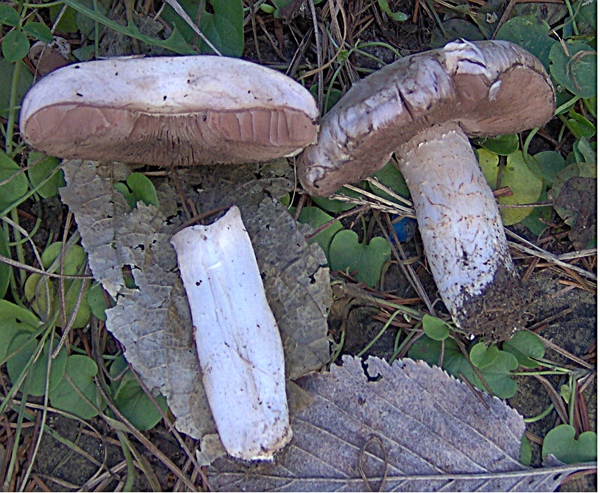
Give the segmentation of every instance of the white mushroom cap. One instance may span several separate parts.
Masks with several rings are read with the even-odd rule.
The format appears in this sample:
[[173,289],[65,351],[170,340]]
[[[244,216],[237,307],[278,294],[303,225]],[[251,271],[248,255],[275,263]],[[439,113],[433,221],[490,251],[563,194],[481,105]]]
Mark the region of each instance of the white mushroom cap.
[[232,58],[208,56],[186,56],[182,57],[120,58],[73,64],[53,72],[34,85],[23,101],[20,119],[21,133],[26,142],[38,150],[60,157],[108,161],[113,160],[161,165],[179,165],[257,162],[297,153],[316,139],[319,114],[313,97],[305,88],[285,75],[254,63]]
[[555,101],[553,86],[541,63],[532,55],[514,44],[503,41],[486,41],[476,42],[456,41],[448,44],[443,48],[400,59],[355,84],[323,119],[317,145],[310,146],[301,154],[298,165],[300,182],[311,195],[324,196],[331,194],[346,183],[357,182],[376,172],[384,166],[398,147],[431,126],[455,121],[470,136],[491,136],[518,132],[544,124],[553,116]]

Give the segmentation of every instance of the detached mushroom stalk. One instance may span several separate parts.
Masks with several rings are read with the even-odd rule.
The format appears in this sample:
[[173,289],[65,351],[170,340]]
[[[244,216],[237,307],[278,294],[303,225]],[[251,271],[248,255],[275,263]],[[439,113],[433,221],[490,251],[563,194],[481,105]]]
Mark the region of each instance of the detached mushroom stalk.
[[308,192],[317,196],[329,195],[345,184],[359,181],[381,169],[395,153],[415,204],[416,215],[432,274],[441,296],[457,325],[469,333],[495,341],[507,339],[520,324],[520,310],[525,298],[510,257],[497,204],[477,162],[467,136],[493,136],[518,132],[544,124],[553,116],[555,101],[553,86],[541,63],[532,55],[514,44],[502,41],[467,42],[457,40],[440,49],[407,57],[387,66],[355,84],[323,119],[317,144],[307,147],[300,156],[298,164],[300,181]]
[[208,226],[194,226],[186,228],[174,235],[171,241],[177,252],[181,276],[190,304],[197,350],[205,391],[222,443],[231,456],[247,460],[271,459],[274,453],[288,443],[292,438],[285,388],[285,372],[284,355],[279,330],[266,298],[260,274],[249,237],[242,222],[239,209],[234,206],[219,220]]

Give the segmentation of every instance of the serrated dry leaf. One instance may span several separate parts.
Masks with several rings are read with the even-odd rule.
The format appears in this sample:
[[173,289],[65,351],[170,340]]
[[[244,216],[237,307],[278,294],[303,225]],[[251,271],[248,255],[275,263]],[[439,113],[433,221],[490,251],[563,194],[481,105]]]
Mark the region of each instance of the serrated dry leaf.
[[313,397],[313,401],[292,418],[294,438],[289,447],[275,458],[275,463],[245,465],[226,458],[218,459],[209,470],[209,479],[212,487],[220,491],[353,491],[361,490],[408,491],[476,491],[553,491],[567,474],[564,470],[539,471],[524,466],[518,462],[521,437],[525,427],[522,418],[512,409],[496,398],[481,393],[482,401],[465,385],[437,368],[431,368],[425,363],[406,359],[390,365],[377,358],[370,358],[364,363],[358,358],[345,357],[343,366],[332,366],[330,373],[314,374],[301,379],[296,383]]
[[[121,194],[113,190],[113,174],[119,170],[119,181],[125,178],[117,164],[101,165],[94,162],[74,160],[63,162],[67,184],[61,191],[62,198],[74,213],[94,276],[117,299],[117,306],[107,311],[107,327],[124,346],[127,358],[149,388],[158,388],[167,398],[179,430],[197,439],[216,431],[202,385],[192,333],[192,325],[186,296],[178,276],[175,252],[169,241],[179,222],[165,217],[173,215],[173,190],[163,183],[159,189],[160,202],[172,198],[160,209],[142,204],[130,211]],[[268,199],[262,204],[266,194],[280,193],[289,183],[280,164],[275,163],[273,168],[263,164],[252,167],[235,167],[225,179],[227,186],[243,190],[244,219],[252,224],[249,229],[261,272],[265,278],[266,293],[281,330],[286,352],[287,373],[296,376],[321,367],[329,359],[329,344],[327,340],[326,310],[331,297],[324,253],[307,244],[293,219],[278,202]],[[126,289],[122,272],[123,266],[131,269],[137,289]],[[267,177],[263,180],[255,180],[259,169]],[[268,226],[266,233],[251,231]],[[215,196],[227,197],[216,190],[211,192]],[[296,246],[287,249],[291,238]],[[261,256],[268,254],[268,260],[261,261]]]

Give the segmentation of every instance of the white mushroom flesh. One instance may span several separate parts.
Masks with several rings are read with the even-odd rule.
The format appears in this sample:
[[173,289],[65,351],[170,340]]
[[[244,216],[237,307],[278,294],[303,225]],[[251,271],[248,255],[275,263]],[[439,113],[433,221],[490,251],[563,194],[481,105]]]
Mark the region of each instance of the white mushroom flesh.
[[220,438],[227,452],[234,457],[246,460],[269,459],[290,441],[292,436],[286,396],[284,356],[279,330],[267,301],[251,243],[242,221],[238,207],[234,206],[220,219],[211,225],[188,227],[174,235],[171,241],[176,249],[180,271],[190,305],[195,331],[196,344],[203,382]]

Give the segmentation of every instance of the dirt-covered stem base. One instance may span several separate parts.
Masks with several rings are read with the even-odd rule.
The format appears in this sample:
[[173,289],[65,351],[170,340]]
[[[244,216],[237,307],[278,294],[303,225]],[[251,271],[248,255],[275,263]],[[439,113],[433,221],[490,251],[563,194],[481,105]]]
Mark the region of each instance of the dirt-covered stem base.
[[506,340],[519,324],[520,307],[523,303],[523,293],[510,256],[497,204],[476,159],[467,136],[456,123],[435,126],[422,132],[397,150],[400,170],[406,179],[415,207],[416,215],[429,264],[441,297],[458,326],[473,335],[483,335],[486,340]]

